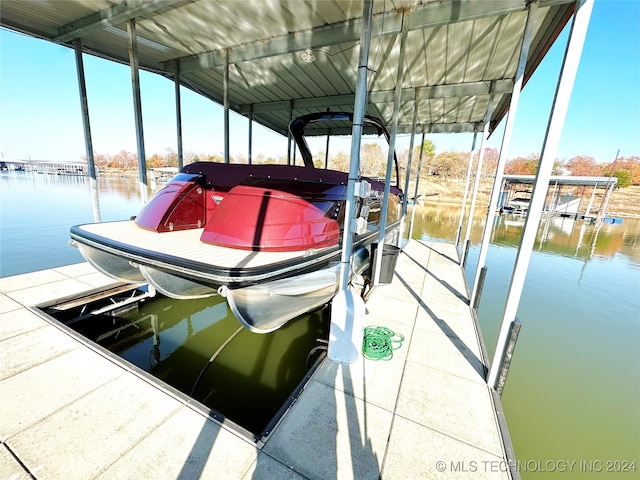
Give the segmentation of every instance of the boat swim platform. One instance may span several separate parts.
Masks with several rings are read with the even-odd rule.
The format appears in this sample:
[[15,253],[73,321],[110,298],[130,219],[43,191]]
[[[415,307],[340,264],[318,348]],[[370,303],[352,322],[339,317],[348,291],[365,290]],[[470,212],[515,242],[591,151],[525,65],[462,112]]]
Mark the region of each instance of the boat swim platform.
[[392,284],[376,289],[368,303],[365,325],[385,326],[406,337],[389,362],[361,358],[352,365],[337,364],[325,358],[293,405],[266,440],[256,443],[190,406],[160,383],[154,383],[75,337],[30,306],[52,305],[56,300],[113,285],[113,281],[84,263],[0,279],[0,441],[0,479],[120,479],[133,478],[192,479],[457,479],[508,479],[518,476],[507,467],[515,462],[499,401],[484,381],[485,362],[481,338],[467,300],[467,287],[454,245],[412,240],[400,254]]

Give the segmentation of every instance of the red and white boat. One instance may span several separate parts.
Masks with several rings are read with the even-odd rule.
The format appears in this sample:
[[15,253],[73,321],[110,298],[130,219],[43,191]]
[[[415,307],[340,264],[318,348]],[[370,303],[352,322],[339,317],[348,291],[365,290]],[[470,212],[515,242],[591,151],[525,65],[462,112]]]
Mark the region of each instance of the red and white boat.
[[[275,330],[296,317],[328,303],[337,292],[348,174],[344,172],[315,168],[305,137],[305,130],[326,121],[335,132],[340,123],[351,122],[351,114],[329,112],[304,116],[292,121],[290,128],[306,166],[274,165],[249,165],[197,162],[186,166],[131,220],[78,225],[70,228],[72,243],[94,267],[113,278],[129,283],[148,283],[164,295],[179,299],[197,298],[220,294],[225,296],[232,311],[242,325],[254,332],[265,333]],[[351,276],[366,275],[371,266],[371,245],[378,240],[384,183],[362,176],[359,181],[370,183],[370,192],[365,198],[357,197],[358,230],[354,237]],[[386,229],[387,242],[396,242],[401,218],[401,194],[395,162],[396,185],[390,188]],[[373,130],[388,141],[389,133],[378,119],[365,116],[365,130]]]

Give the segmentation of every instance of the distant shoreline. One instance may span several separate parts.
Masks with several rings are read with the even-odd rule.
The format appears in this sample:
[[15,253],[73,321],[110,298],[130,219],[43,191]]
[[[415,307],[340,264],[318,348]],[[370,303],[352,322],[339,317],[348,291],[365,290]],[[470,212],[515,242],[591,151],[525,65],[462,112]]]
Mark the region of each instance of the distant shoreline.
[[[443,180],[438,177],[421,177],[419,189],[422,195],[438,194],[433,196],[428,196],[423,202],[436,203],[454,203],[461,204],[464,193],[465,181],[460,179],[450,180]],[[633,185],[620,189],[614,189],[610,198],[607,209],[606,216],[616,216],[634,218],[640,218],[640,185]],[[491,181],[482,181],[478,193],[478,203],[486,205],[489,201],[489,196],[492,185]],[[137,170],[114,170],[100,171],[101,175],[109,176],[132,177],[138,177]],[[413,191],[413,185],[409,191]]]
[[[464,195],[465,182],[462,180],[445,180],[430,177],[427,179],[421,179],[419,191],[424,195],[438,193],[434,196],[428,196],[422,201],[425,203],[454,203],[460,205]],[[620,189],[613,189],[606,211],[606,216],[614,216],[633,218],[640,218],[640,185],[634,185]],[[479,188],[477,202],[483,205],[488,205],[490,192],[492,187],[491,181],[482,181]],[[593,205],[599,207],[597,200]],[[471,197],[471,191],[468,196]]]

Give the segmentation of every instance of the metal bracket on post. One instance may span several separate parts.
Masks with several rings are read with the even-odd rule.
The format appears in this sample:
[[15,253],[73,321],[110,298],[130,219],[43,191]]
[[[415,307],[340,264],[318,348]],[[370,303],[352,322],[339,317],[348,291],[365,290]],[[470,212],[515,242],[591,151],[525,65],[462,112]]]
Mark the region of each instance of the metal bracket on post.
[[480,303],[481,296],[485,281],[487,271],[487,267],[485,266],[481,268],[481,270],[478,279],[478,283],[477,294],[474,299],[472,306],[473,310],[477,310]]
[[464,246],[462,254],[462,265],[461,265],[463,269],[466,267],[466,263],[468,254],[470,247],[470,240],[468,239],[466,240],[465,241]]
[[517,317],[511,322],[509,329],[507,345],[500,360],[498,367],[499,369],[496,388],[496,392],[501,396],[503,392],[511,362],[512,360],[516,342],[521,328],[521,323]]
[[354,196],[361,198],[369,198],[371,195],[371,184],[365,180],[355,181],[355,185]]

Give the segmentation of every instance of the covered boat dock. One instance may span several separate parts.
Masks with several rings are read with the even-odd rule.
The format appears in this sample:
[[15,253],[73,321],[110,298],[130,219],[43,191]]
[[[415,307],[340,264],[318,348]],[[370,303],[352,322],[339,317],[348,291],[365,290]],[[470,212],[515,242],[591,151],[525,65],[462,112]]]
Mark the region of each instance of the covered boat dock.
[[[551,176],[549,180],[551,187],[543,210],[549,215],[570,216],[576,218],[582,218],[601,221],[605,214],[610,196],[618,181],[617,177],[569,176]],[[511,200],[520,192],[526,192],[530,194],[535,183],[535,175],[505,175],[501,198],[498,205],[501,210],[508,208]]]
[[[441,251],[433,246],[428,260],[411,253],[426,246],[410,240],[403,255],[408,266],[414,264],[422,276],[411,278],[399,268],[395,281],[406,287],[415,322],[412,333],[424,328],[444,340],[440,357],[463,356],[463,371],[448,371],[438,391],[443,405],[450,403],[471,366],[485,391],[482,408],[493,410],[489,423],[495,427],[490,446],[477,439],[483,428],[472,422],[472,434],[480,443],[474,444],[463,434],[445,434],[438,424],[423,425],[417,420],[433,413],[424,397],[430,392],[424,376],[408,362],[402,367],[400,391],[411,392],[412,401],[393,400],[393,411],[380,412],[343,383],[351,375],[343,373],[333,409],[319,406],[310,409],[319,423],[311,425],[289,413],[261,452],[252,449],[253,460],[265,458],[266,472],[287,472],[293,477],[335,478],[345,448],[360,448],[372,452],[380,472],[356,461],[347,469],[358,479],[362,468],[376,477],[406,477],[407,467],[430,479],[442,476],[442,464],[434,463],[435,470],[407,452],[445,448],[453,437],[461,441],[457,469],[479,459],[464,449],[473,445],[499,462],[494,470],[484,472],[486,478],[518,478],[500,414],[499,397],[513,349],[516,313],[539,220],[543,210],[562,127],[594,0],[503,0],[499,2],[450,1],[264,2],[259,9],[251,2],[191,0],[145,2],[71,1],[41,4],[17,0],[2,5],[0,26],[70,47],[75,49],[89,173],[95,207],[97,203],[88,99],[84,76],[83,55],[90,54],[131,65],[141,198],[146,203],[147,181],[139,70],[143,69],[163,75],[175,83],[176,135],[179,162],[182,167],[181,88],[189,88],[224,106],[224,161],[229,162],[229,112],[245,116],[249,124],[248,157],[251,162],[253,150],[251,127],[254,121],[285,136],[291,118],[329,108],[353,111],[355,120],[365,113],[381,118],[392,133],[392,147],[398,133],[411,133],[411,154],[416,134],[469,132],[481,134],[478,173],[482,166],[485,141],[502,120],[506,124],[476,272],[482,276],[521,89],[563,29],[572,24],[544,145],[494,359],[486,362],[451,326],[478,305],[481,279],[476,276],[469,301],[462,285],[433,274],[428,262],[442,261],[462,279],[478,185],[474,184],[468,225],[460,260],[456,245]],[[3,432],[3,465],[37,468],[62,451],[52,444],[27,454],[34,440],[60,432],[68,419],[81,422],[87,433],[97,426],[77,410],[52,413],[47,405],[43,415],[27,422],[33,427]],[[224,430],[224,425],[204,427],[185,441],[209,451],[196,450],[205,463],[210,453],[220,465],[236,465],[228,451],[214,452],[210,433]],[[436,310],[448,301],[426,295],[420,286],[433,279],[455,296],[455,312],[449,321]],[[339,463],[315,463],[314,472],[292,465],[314,450],[318,438],[331,441],[325,451]],[[141,448],[129,450],[134,457],[154,449],[144,442],[150,429],[145,427],[133,435]],[[361,411],[365,424],[335,423],[335,416]],[[31,370],[18,366],[3,382],[3,396],[9,384]],[[393,431],[402,425],[413,432],[402,441],[393,439]],[[474,408],[459,404],[467,419],[487,415]],[[436,328],[418,326],[425,310]],[[111,459],[102,462],[103,469],[92,477],[119,466]],[[383,446],[369,440],[390,433],[390,443]],[[23,331],[12,326],[8,337],[20,342]],[[166,429],[173,411],[169,406],[160,415]],[[352,149],[352,171],[358,172],[357,146]],[[349,259],[351,235],[344,235],[345,258]],[[14,310],[22,307],[13,297],[2,298]],[[443,465],[450,477],[455,475],[451,462]],[[368,383],[363,382],[363,396],[372,395]],[[326,360],[323,369],[335,370],[337,365]],[[288,162],[296,161],[290,140]],[[355,146],[361,134],[354,128]],[[308,391],[325,387],[312,384]],[[319,433],[309,440],[310,429]],[[417,339],[414,348],[424,352]],[[122,464],[131,475],[131,464]]]

